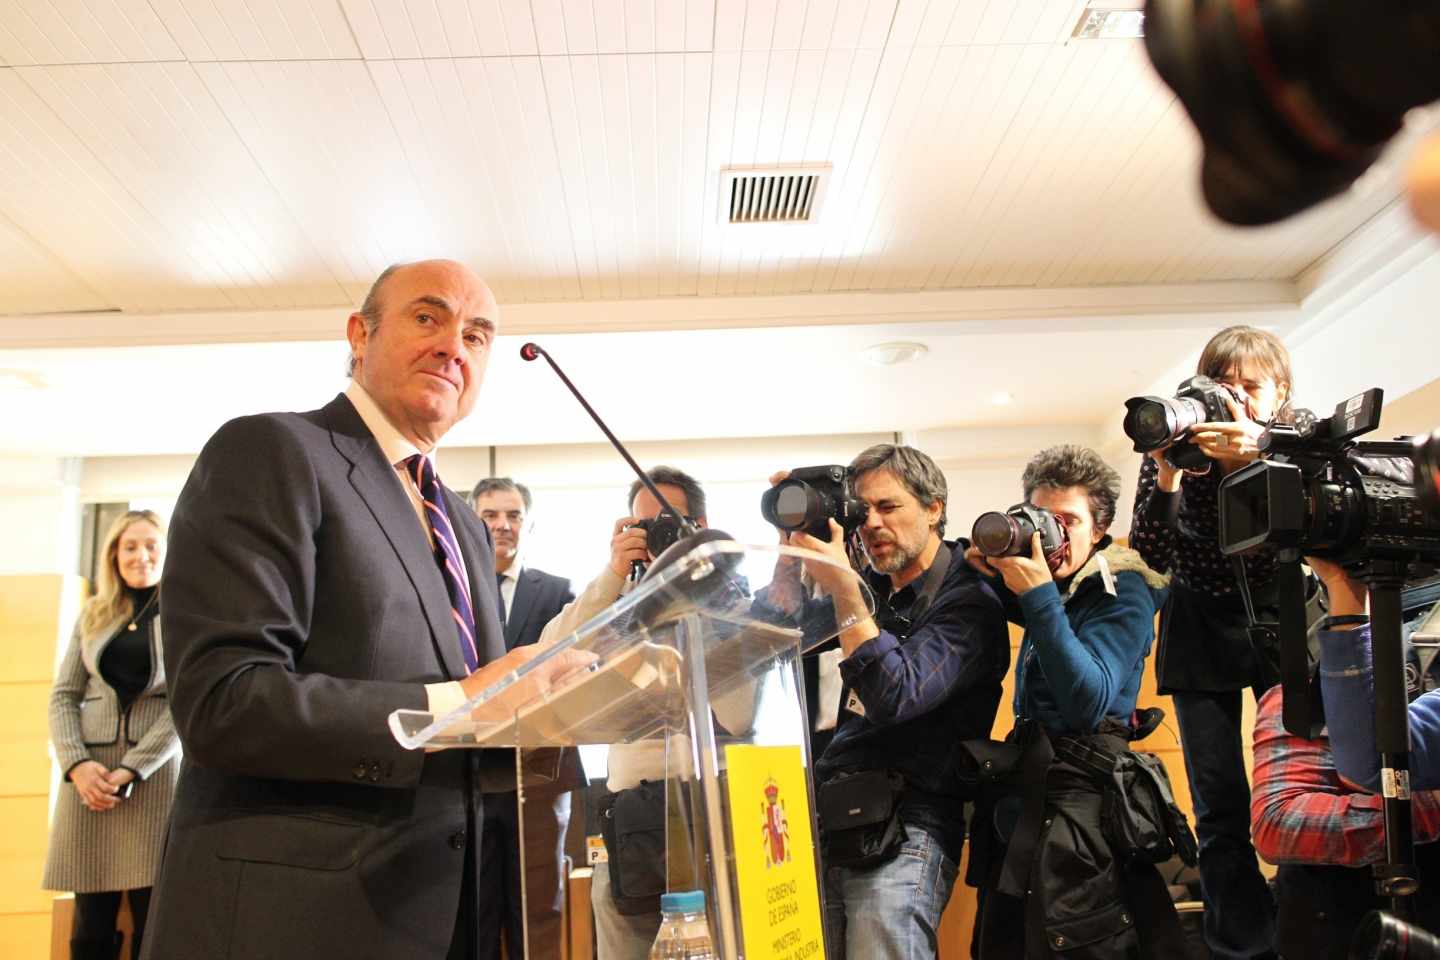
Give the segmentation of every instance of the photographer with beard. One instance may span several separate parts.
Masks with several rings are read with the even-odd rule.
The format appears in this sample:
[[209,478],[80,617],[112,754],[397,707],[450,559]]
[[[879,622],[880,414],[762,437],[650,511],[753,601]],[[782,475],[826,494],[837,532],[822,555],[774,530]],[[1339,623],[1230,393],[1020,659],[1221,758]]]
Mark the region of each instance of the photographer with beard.
[[[856,494],[868,507],[868,516],[857,532],[870,566],[864,576],[877,598],[877,613],[870,617],[858,583],[840,574],[850,563],[842,528],[831,518],[829,542],[801,533],[789,534],[788,543],[826,555],[843,568],[808,562],[804,568],[835,605],[838,615],[855,613],[855,623],[839,634],[843,686],[835,735],[813,767],[823,846],[827,937],[831,957],[857,959],[936,957],[938,923],[952,889],[965,836],[963,805],[974,793],[961,741],[989,735],[1010,653],[1000,599],[964,562],[965,540],[943,541],[947,488],[945,478],[931,458],[910,447],[881,443],[862,452],[849,464]],[[880,806],[889,812],[883,823],[846,824],[847,813]]]
[[[1187,436],[1208,459],[1208,469],[1199,473],[1174,469],[1157,449],[1142,462],[1131,528],[1131,544],[1154,570],[1172,575],[1171,593],[1161,613],[1156,669],[1158,692],[1172,695],[1193,803],[1205,913],[1205,940],[1217,960],[1255,960],[1273,957],[1274,904],[1250,839],[1250,786],[1244,758],[1241,724],[1243,690],[1249,686],[1257,697],[1278,681],[1277,650],[1273,640],[1255,646],[1236,568],[1219,550],[1218,487],[1224,476],[1258,458],[1257,440],[1270,420],[1288,420],[1293,387],[1288,350],[1273,333],[1239,325],[1220,331],[1204,346],[1196,371],[1230,389],[1228,403],[1233,421],[1195,424]],[[1274,551],[1263,551],[1242,561],[1259,620],[1273,622],[1278,618]]]
[[1034,532],[1023,555],[987,557],[974,545],[965,554],[968,563],[993,581],[1016,622],[1026,627],[1015,669],[1015,728],[1005,744],[974,745],[977,758],[999,783],[976,808],[968,881],[982,889],[973,953],[980,958],[1170,958],[1184,954],[1177,918],[1160,874],[1151,862],[1130,858],[1102,826],[1101,808],[1118,759],[1129,751],[1129,741],[1148,732],[1160,718],[1152,712],[1142,730],[1132,724],[1145,662],[1153,639],[1155,614],[1166,595],[1169,578],[1152,570],[1137,552],[1114,543],[1107,534],[1120,493],[1120,477],[1094,450],[1066,444],[1039,452],[1021,476],[1025,501],[1052,514],[1065,535],[1046,557],[1040,532]]

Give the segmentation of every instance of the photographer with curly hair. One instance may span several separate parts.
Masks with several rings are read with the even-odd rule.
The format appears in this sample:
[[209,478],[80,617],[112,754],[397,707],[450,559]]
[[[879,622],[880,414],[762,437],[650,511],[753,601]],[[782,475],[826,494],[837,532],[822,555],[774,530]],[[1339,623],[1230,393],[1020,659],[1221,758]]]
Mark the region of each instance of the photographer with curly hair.
[[966,553],[967,562],[994,581],[1014,620],[1026,627],[1015,669],[1015,730],[1005,744],[972,744],[983,769],[1000,773],[996,787],[977,809],[968,882],[983,888],[975,942],[981,959],[1062,956],[1083,941],[1085,958],[1173,957],[1182,954],[1178,921],[1154,864],[1130,856],[1102,825],[1102,807],[1113,770],[1129,761],[1129,740],[1144,733],[1132,724],[1145,661],[1154,635],[1154,616],[1165,596],[1169,578],[1152,570],[1137,552],[1114,543],[1108,535],[1120,493],[1120,476],[1094,451],[1071,444],[1043,450],[1029,462],[1021,479],[1026,502],[1049,512],[1064,530],[1063,544],[1047,556],[1038,530],[1019,556],[986,556],[974,545]]

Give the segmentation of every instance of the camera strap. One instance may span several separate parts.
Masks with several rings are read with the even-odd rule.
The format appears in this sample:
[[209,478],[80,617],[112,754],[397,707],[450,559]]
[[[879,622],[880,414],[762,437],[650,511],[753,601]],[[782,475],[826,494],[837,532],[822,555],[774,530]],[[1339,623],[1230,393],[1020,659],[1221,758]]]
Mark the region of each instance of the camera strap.
[[1257,658],[1267,658],[1265,649],[1278,635],[1279,647],[1277,667],[1283,692],[1282,717],[1286,731],[1309,740],[1319,736],[1324,726],[1324,715],[1318,682],[1314,682],[1309,652],[1307,625],[1305,614],[1305,581],[1298,556],[1288,557],[1282,553],[1276,571],[1281,616],[1279,624],[1261,623],[1257,620],[1243,560],[1237,556],[1232,557],[1236,580],[1241,592],[1249,624],[1248,632]]

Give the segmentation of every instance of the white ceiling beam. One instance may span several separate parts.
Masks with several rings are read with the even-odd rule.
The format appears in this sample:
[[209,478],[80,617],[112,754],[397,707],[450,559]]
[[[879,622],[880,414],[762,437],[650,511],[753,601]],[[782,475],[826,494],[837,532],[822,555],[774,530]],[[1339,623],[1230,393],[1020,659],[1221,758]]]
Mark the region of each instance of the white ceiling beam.
[[[556,303],[522,303],[503,307],[502,332],[512,336],[570,333],[635,332],[866,324],[964,323],[972,333],[1046,332],[1063,323],[1070,330],[1125,330],[1156,324],[1214,327],[1217,314],[1287,325],[1298,315],[1296,288],[1285,280],[1141,286],[1105,286],[1066,288],[985,288],[972,290],[728,297],[698,297]],[[341,340],[346,307],[333,308],[133,314],[108,312],[0,317],[0,349],[28,349]]]

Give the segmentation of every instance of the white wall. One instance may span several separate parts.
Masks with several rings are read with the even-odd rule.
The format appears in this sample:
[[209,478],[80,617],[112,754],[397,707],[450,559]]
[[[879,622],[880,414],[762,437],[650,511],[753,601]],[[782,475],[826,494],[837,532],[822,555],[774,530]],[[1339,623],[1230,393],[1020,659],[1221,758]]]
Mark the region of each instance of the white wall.
[[69,459],[0,457],[0,530],[4,531],[4,549],[0,551],[0,575],[48,573],[74,573],[78,567],[81,509],[78,481],[81,462]]

